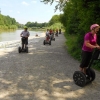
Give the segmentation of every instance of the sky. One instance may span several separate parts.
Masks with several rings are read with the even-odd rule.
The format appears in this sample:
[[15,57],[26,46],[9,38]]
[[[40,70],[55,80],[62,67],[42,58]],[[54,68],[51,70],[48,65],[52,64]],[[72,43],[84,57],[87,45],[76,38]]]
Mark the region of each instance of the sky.
[[25,24],[30,21],[31,22],[35,22],[37,21],[39,23],[47,22],[51,19],[53,15],[59,14],[61,13],[58,9],[56,12],[54,11],[56,3],[57,4],[56,2],[51,5],[49,4],[45,4],[39,1],[42,1],[40,0],[0,0],[0,4],[1,14],[7,16],[7,15],[13,18],[15,18],[16,21],[22,24]]

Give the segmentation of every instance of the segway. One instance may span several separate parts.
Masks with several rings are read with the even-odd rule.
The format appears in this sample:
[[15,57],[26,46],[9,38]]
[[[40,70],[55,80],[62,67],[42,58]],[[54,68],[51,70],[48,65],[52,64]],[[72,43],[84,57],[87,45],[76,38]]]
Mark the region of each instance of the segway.
[[44,45],[47,44],[51,45],[51,40],[48,41],[44,40],[43,43]]
[[51,40],[49,36],[46,36],[46,38],[43,42],[44,45],[47,44],[51,45]]
[[26,47],[23,49],[20,47],[19,46],[18,51],[19,53],[24,52],[28,53],[28,47]]
[[52,40],[55,41],[55,39],[54,34],[51,34],[51,42]]
[[[95,71],[91,68],[91,66],[93,63],[94,60],[100,60],[98,58],[100,53],[100,50],[96,49],[94,51],[90,62],[88,67],[87,67],[87,69],[86,69],[86,75],[80,71],[75,71],[73,75],[73,79],[76,85],[80,86],[80,87],[84,87],[86,84],[90,83],[95,80],[96,75],[95,75]],[[86,76],[87,75],[87,76]]]
[[58,32],[57,33],[56,31],[55,36],[58,37]]
[[25,46],[24,47],[22,50],[22,46],[21,48],[19,45],[18,50],[19,53],[24,52],[28,53],[28,48],[26,39],[23,37],[22,36],[23,41],[22,39],[23,43],[21,44]]

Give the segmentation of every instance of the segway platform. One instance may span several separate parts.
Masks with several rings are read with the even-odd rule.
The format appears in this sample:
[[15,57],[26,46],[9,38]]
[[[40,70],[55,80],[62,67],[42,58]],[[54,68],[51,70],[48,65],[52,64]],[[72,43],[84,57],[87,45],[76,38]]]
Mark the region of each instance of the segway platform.
[[51,40],[55,41],[55,38],[51,38]]
[[27,47],[23,49],[20,47],[19,46],[18,51],[19,53],[24,52],[28,53],[28,47]]

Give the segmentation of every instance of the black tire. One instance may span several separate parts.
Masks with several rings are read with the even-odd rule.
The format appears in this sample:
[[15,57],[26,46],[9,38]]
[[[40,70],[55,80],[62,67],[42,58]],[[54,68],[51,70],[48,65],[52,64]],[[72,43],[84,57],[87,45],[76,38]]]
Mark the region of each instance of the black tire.
[[73,79],[76,85],[81,86],[79,87],[84,87],[86,84],[86,78],[85,74],[79,71],[75,71],[73,75]]
[[49,45],[51,45],[51,41],[49,41]]
[[55,37],[54,40],[55,42]]
[[44,46],[45,44],[45,39],[43,42]]
[[90,79],[90,82],[94,81],[95,77],[96,77],[95,72],[93,69],[90,68],[86,70],[86,73]]
[[21,47],[18,47],[18,52],[21,53]]
[[28,47],[26,47],[26,53],[28,53]]

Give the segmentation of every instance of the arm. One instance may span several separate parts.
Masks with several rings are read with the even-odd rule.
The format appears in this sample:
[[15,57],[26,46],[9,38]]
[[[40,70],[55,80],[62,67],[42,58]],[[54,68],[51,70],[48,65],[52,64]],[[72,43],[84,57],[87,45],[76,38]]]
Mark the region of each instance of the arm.
[[100,47],[96,42],[96,45],[91,45],[88,39],[87,41],[86,39],[85,44],[86,46],[90,48],[94,48],[92,49],[96,48],[100,49]]
[[29,38],[30,34],[28,31],[28,36]]

